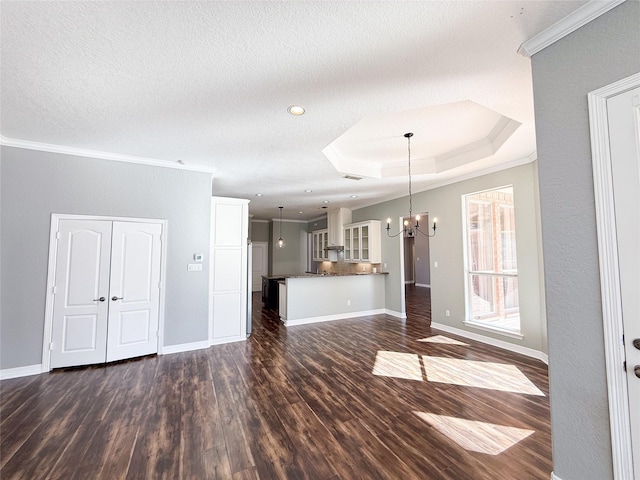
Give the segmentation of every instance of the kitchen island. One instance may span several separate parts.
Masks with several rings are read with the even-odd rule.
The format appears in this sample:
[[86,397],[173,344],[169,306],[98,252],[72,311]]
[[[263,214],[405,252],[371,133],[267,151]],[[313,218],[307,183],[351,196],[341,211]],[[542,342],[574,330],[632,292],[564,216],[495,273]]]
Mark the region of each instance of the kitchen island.
[[325,275],[321,274],[287,275],[279,283],[279,317],[286,326],[291,326],[385,313],[385,279],[388,274],[384,273],[346,273]]

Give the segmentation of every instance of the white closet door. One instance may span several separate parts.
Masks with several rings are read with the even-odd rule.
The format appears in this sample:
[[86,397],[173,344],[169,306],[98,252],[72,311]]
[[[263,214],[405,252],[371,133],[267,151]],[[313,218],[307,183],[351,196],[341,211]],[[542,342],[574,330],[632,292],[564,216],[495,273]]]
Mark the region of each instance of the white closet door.
[[639,251],[640,239],[640,87],[607,99],[611,161],[616,222],[620,288],[626,359],[627,384],[628,388],[631,440],[635,480],[640,480],[640,341],[640,295],[640,255]]
[[109,296],[108,335],[106,361],[112,361],[155,353],[158,348],[159,300],[159,291],[161,256],[161,238],[162,228],[161,224],[123,222],[113,222],[111,269],[111,283]]
[[104,362],[106,355],[107,320],[109,305],[107,298],[109,292],[109,271],[111,248],[111,221],[61,220],[59,225],[56,257],[52,338],[51,353],[51,367],[56,368],[75,365],[84,365]]

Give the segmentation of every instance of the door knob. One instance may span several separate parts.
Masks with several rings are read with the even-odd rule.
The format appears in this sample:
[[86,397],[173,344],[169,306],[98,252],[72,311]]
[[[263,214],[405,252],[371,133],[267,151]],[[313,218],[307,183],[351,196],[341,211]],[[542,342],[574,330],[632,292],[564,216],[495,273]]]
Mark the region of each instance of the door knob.
[[123,299],[123,297],[120,297],[114,296],[110,299],[113,301],[120,300],[118,299]]
[[640,378],[640,365],[636,365],[634,368],[634,372],[636,376],[636,377]]
[[635,339],[633,340],[633,344],[636,349],[640,350],[640,337],[639,339]]
[[105,297],[103,296],[98,299],[94,299],[93,301],[95,302],[96,301],[104,302],[105,301]]

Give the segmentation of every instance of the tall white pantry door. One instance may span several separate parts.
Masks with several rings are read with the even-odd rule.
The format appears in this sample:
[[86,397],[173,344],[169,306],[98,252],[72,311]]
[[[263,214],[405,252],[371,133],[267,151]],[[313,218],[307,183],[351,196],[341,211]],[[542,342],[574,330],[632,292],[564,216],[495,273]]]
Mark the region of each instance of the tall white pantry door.
[[158,347],[159,299],[162,225],[157,223],[124,222],[104,220],[78,220],[64,219],[59,221],[57,239],[50,366],[54,368],[101,363],[155,353]]
[[634,469],[634,480],[640,480],[640,294],[640,110],[640,86],[610,98],[607,101],[616,226],[617,234],[617,244],[625,351],[627,386],[630,410],[632,452]]

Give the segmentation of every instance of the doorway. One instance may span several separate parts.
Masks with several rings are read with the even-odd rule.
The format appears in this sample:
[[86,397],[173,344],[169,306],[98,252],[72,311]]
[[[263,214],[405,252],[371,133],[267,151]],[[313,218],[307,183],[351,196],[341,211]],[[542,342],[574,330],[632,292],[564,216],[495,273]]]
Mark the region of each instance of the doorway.
[[164,275],[163,233],[166,227],[165,222],[156,220],[52,215],[47,300],[42,365],[46,369],[102,363],[157,353],[161,331],[161,297]]
[[640,288],[640,257],[637,246],[640,242],[640,73],[588,94],[597,227],[605,348],[605,361],[608,389],[612,448],[613,452],[614,478],[640,480],[640,411],[635,407],[640,401],[640,340],[640,325],[637,321],[640,309],[637,293]]
[[[403,234],[404,270],[404,288],[405,308],[407,317],[417,318],[431,324],[431,291],[429,237],[419,232],[413,232],[413,234]],[[420,213],[421,224],[429,225],[429,213]]]

